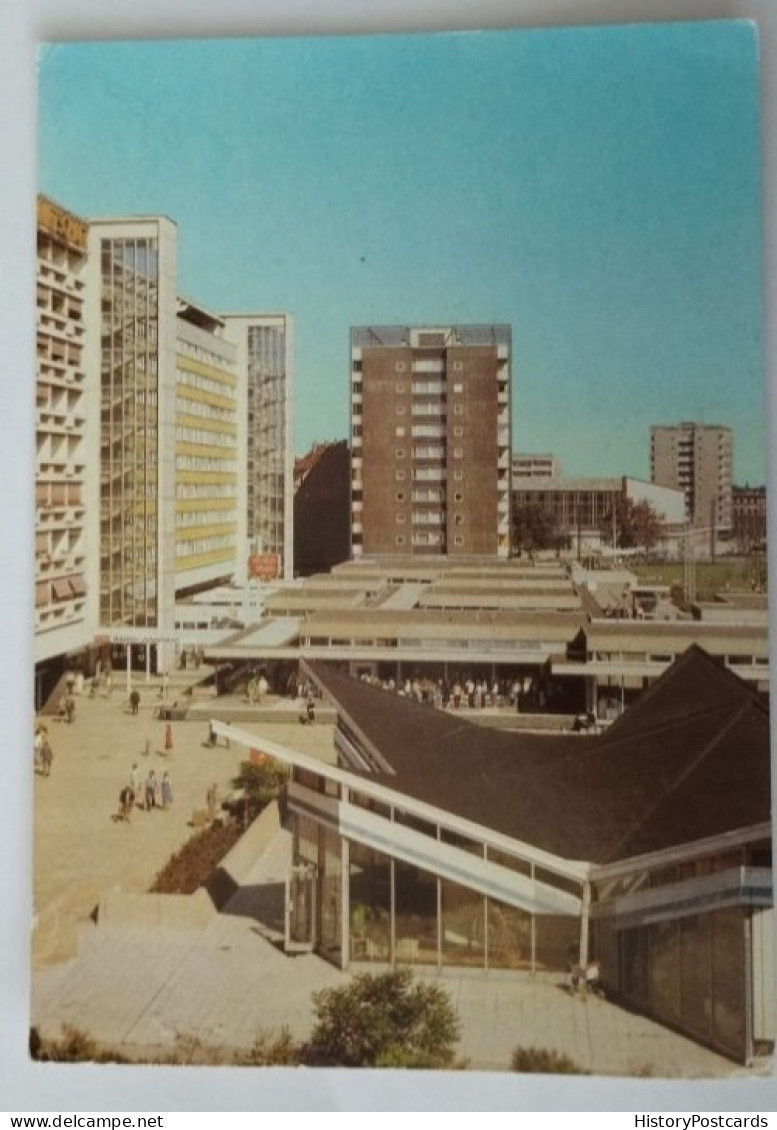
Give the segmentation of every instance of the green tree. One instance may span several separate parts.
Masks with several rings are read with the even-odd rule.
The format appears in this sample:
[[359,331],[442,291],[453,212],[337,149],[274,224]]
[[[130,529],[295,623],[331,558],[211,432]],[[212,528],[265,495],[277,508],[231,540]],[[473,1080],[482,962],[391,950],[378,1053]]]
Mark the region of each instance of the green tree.
[[[660,538],[661,524],[659,516],[650,504],[645,501],[635,502],[624,495],[617,495],[615,499],[615,530],[617,547],[622,549],[637,548],[648,551],[654,548]],[[613,533],[613,511],[611,507],[600,526],[600,530],[606,543],[611,544]]]
[[344,987],[323,990],[313,995],[316,1023],[303,1060],[312,1065],[364,1067],[448,1068],[455,1065],[455,1047],[460,1031],[459,1021],[448,995],[441,987],[414,981],[412,973],[408,968],[401,968],[380,974],[360,974]]
[[523,505],[513,505],[513,516],[514,544],[517,551],[528,551],[560,548],[563,539],[554,518],[537,503],[530,503]]

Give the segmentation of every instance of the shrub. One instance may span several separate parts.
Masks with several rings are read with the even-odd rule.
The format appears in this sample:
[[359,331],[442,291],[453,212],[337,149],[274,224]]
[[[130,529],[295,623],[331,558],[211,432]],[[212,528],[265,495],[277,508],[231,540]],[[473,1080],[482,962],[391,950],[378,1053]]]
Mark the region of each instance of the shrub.
[[262,1031],[258,1034],[250,1051],[239,1057],[239,1064],[247,1066],[295,1066],[300,1064],[302,1055],[302,1046],[294,1040],[288,1028],[284,1027],[279,1031]]
[[533,1047],[524,1048],[518,1047],[512,1052],[511,1071],[525,1073],[564,1074],[590,1074],[566,1054],[549,1049]]
[[233,782],[234,787],[243,790],[245,795],[244,816],[246,821],[253,819],[273,800],[277,799],[283,786],[288,779],[289,772],[286,766],[268,756],[260,762],[245,761],[241,763],[240,772]]
[[412,973],[407,967],[380,974],[361,974],[341,988],[323,990],[314,994],[313,999],[317,1021],[310,1041],[304,1050],[304,1062],[317,1065],[367,1067],[447,1068],[454,1065],[456,1044],[460,1028],[458,1019],[447,993],[440,987],[414,982]]

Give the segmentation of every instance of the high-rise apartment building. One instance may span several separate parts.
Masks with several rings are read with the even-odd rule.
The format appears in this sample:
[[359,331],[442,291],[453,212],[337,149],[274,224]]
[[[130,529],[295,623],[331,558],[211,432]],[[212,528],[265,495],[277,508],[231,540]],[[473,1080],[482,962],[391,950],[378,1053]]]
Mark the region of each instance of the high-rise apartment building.
[[35,655],[40,685],[36,690],[36,700],[44,693],[47,680],[44,669],[46,662],[83,646],[91,632],[88,602],[93,595],[87,578],[88,542],[86,492],[89,458],[87,427],[89,393],[84,352],[85,328],[84,309],[87,238],[87,223],[44,197],[39,197],[37,205],[37,326],[35,598]]
[[511,331],[509,326],[445,326],[430,327],[359,327],[351,330],[351,539],[353,556],[372,555],[444,554],[453,557],[492,555],[507,558],[510,548],[510,391]]
[[650,461],[652,482],[684,490],[687,521],[697,527],[708,527],[718,530],[729,530],[732,524],[732,433],[730,427],[687,422],[672,426],[652,426],[651,431]]
[[240,423],[244,427],[246,499],[246,534],[251,554],[275,561],[276,573],[290,579],[293,575],[294,540],[293,531],[294,481],[293,428],[293,326],[290,314],[225,315],[228,336],[236,343],[238,366],[245,379],[244,411]]

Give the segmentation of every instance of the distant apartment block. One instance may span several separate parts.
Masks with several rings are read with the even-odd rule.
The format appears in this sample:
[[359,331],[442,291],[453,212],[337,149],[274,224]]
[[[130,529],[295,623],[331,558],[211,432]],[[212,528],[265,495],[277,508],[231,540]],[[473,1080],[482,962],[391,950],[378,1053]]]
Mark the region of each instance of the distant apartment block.
[[351,330],[351,544],[353,556],[388,555],[509,556],[510,544],[510,395],[511,331],[509,326],[444,326],[430,327],[359,327]]
[[732,527],[732,454],[733,444],[731,428],[724,426],[686,422],[673,426],[652,426],[651,431],[650,464],[652,482],[681,489],[685,496],[687,521],[697,527],[707,527],[722,531]]
[[87,555],[90,547],[87,527],[86,484],[91,463],[87,445],[88,388],[84,349],[85,332],[84,307],[87,242],[87,223],[42,196],[37,202],[37,297],[35,635],[36,661],[42,661],[83,646],[91,631],[88,612]]
[[293,575],[294,539],[293,526],[294,500],[293,415],[293,324],[290,315],[282,313],[225,316],[228,336],[236,343],[238,366],[245,379],[245,431],[246,533],[250,554],[276,561],[276,573],[290,579]]
[[550,478],[559,479],[562,475],[562,467],[561,462],[555,455],[547,453],[538,454],[526,453],[512,453],[512,477],[514,490],[519,481]]

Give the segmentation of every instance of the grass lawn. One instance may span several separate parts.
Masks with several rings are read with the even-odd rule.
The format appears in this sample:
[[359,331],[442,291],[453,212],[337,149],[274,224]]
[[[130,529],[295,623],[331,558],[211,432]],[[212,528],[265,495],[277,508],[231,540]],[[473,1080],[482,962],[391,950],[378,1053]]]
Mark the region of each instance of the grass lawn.
[[[711,601],[716,592],[728,590],[752,592],[754,581],[761,591],[766,591],[767,584],[765,556],[756,558],[729,558],[715,562],[696,562],[696,598],[700,601]],[[669,563],[633,564],[628,565],[643,583],[663,584],[682,589],[684,581],[684,570],[682,561]]]

